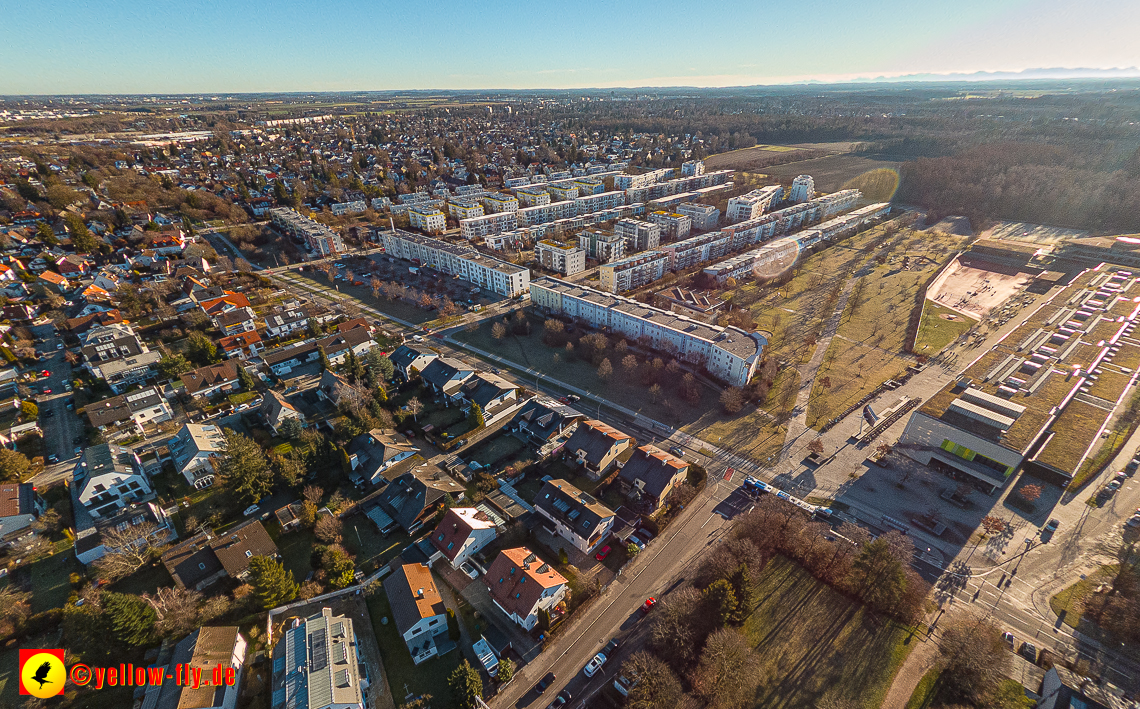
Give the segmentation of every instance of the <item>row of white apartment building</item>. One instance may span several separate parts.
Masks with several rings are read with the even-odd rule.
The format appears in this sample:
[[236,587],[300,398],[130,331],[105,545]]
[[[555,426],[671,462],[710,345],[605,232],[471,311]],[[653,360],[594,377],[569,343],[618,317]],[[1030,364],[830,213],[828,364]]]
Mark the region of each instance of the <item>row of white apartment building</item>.
[[310,248],[313,252],[321,256],[326,256],[345,251],[343,242],[339,234],[328,227],[300,214],[291,208],[277,207],[269,210],[271,222],[289,236],[302,239]]
[[662,227],[662,240],[667,241],[675,241],[687,238],[691,232],[692,222],[689,217],[678,213],[668,212],[662,210],[652,212],[647,215],[647,220]]
[[723,227],[720,231],[732,234],[731,252],[759,242],[789,233],[806,223],[823,220],[854,207],[862,195],[858,189],[848,189],[813,199],[807,202],[771,212],[753,219]]
[[412,261],[464,279],[485,289],[509,297],[514,297],[527,292],[530,276],[527,268],[495,259],[485,255],[468,246],[456,245],[397,229],[380,233],[387,255]]
[[519,225],[517,211],[504,211],[471,218],[461,219],[460,223],[461,235],[466,239],[484,238],[507,231],[515,230]]
[[709,192],[730,184],[735,172],[731,170],[722,170],[698,175],[681,177],[640,187],[633,187],[625,190],[628,202],[646,202],[656,200],[683,193],[694,192],[702,196]]
[[578,235],[578,244],[588,257],[604,263],[623,258],[625,254],[625,241],[624,237],[613,232],[607,232],[599,230],[585,230]]
[[669,268],[673,270],[679,270],[722,257],[728,252],[731,236],[718,231],[699,235],[680,241],[661,246],[659,250],[669,255]]
[[730,224],[745,221],[756,218],[767,212],[773,202],[779,201],[784,189],[779,185],[772,185],[753,190],[743,195],[729,199],[726,211],[726,219]]
[[797,258],[803,251],[816,245],[844,235],[888,214],[891,208],[888,202],[869,205],[819,224],[788,237],[772,240],[757,248],[747,251],[705,268],[702,273],[721,286],[730,278],[738,279],[755,274],[774,275],[776,265],[782,267]]
[[634,219],[621,219],[614,224],[614,233],[620,235],[625,241],[625,252],[630,254],[656,248],[661,242],[662,227],[658,224]]
[[618,190],[622,190],[646,187],[652,184],[664,181],[672,176],[673,172],[673,168],[662,168],[634,175],[626,174],[618,175],[614,177],[614,188]]
[[659,250],[650,250],[609,263],[601,265],[598,272],[601,289],[610,293],[619,293],[643,286],[662,278],[669,267],[669,255]]
[[342,203],[330,204],[330,211],[335,216],[342,216],[348,214],[357,214],[365,212],[367,208],[367,203],[363,200],[359,200]]
[[583,320],[592,327],[605,331],[619,333],[630,339],[639,340],[656,349],[675,353],[680,359],[703,366],[714,376],[732,385],[741,386],[749,382],[762,358],[767,339],[759,333],[749,333],[739,328],[713,326],[667,311],[643,304],[634,300],[544,276],[530,283],[531,302],[541,310]]
[[482,203],[487,213],[495,213],[518,212],[519,208],[519,200],[515,197],[510,195],[499,193],[485,194],[482,198]]
[[546,240],[542,240],[535,244],[534,250],[536,258],[543,267],[567,275],[572,275],[584,271],[586,267],[586,252],[582,247]]

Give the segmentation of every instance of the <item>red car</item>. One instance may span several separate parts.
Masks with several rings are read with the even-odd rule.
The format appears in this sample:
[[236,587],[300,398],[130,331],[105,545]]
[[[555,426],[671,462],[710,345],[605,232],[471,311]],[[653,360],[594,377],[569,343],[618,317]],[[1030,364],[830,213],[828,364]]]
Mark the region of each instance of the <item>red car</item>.
[[595,556],[596,560],[602,561],[608,556],[611,551],[611,547],[609,545],[605,545]]
[[653,597],[649,597],[640,608],[642,615],[648,614],[658,601]]
[[51,372],[49,370],[45,369],[40,372],[41,376],[46,377],[50,376]]

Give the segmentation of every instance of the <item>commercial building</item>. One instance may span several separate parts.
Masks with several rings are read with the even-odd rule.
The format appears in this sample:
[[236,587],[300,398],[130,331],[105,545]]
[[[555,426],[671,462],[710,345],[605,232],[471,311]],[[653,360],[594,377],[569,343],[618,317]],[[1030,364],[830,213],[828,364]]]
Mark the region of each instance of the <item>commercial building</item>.
[[675,241],[687,238],[690,234],[692,223],[690,218],[680,214],[662,211],[651,212],[647,217],[649,221],[662,227],[662,238],[663,242]]
[[490,291],[509,297],[513,297],[526,293],[530,278],[528,269],[489,257],[468,246],[456,245],[396,229],[382,232],[381,238],[387,254],[433,268],[450,275],[455,275]]
[[446,216],[437,207],[424,207],[414,206],[408,210],[409,221],[411,228],[417,228],[429,233],[440,233],[446,229]]
[[320,256],[326,256],[346,250],[339,234],[331,229],[308,218],[289,208],[279,207],[269,210],[271,222],[288,236],[302,240],[316,254]]
[[726,218],[729,223],[737,223],[757,218],[768,211],[772,203],[779,200],[783,192],[783,188],[777,184],[760,188],[749,192],[743,195],[729,199],[726,214]]
[[814,181],[812,177],[808,175],[799,175],[793,181],[788,194],[788,201],[795,203],[801,203],[809,201],[815,197],[815,190]]
[[625,243],[625,253],[630,254],[656,248],[660,245],[662,229],[661,224],[632,219],[619,219],[614,226],[614,233],[622,237]]
[[[734,386],[742,386],[750,381],[762,357],[767,341],[760,333],[749,333],[739,328],[711,326],[687,317],[643,304],[635,300],[543,276],[530,284],[532,304],[544,311],[582,319],[592,327],[605,331],[619,333],[632,340],[639,340],[656,349],[674,352],[683,360],[702,365],[714,376]],[[667,255],[661,254],[662,261],[667,260]]]
[[670,259],[669,268],[673,270],[679,270],[720,258],[726,254],[728,247],[731,242],[731,236],[718,231],[695,236],[661,246],[660,250],[668,254]]
[[461,235],[466,239],[485,238],[489,236],[516,229],[518,225],[518,212],[499,212],[460,220]]
[[537,259],[543,267],[567,275],[572,275],[586,269],[586,252],[582,247],[544,240],[536,243],[534,251]]
[[603,263],[621,259],[625,253],[625,240],[622,236],[615,233],[596,230],[587,230],[579,234],[578,242],[580,247],[584,250],[587,256]]
[[321,612],[303,619],[294,619],[273,650],[271,707],[275,709],[366,709],[364,690],[368,685],[365,659],[360,653],[351,618],[335,614],[328,608],[322,608]]
[[692,224],[692,228],[702,232],[715,230],[719,224],[720,210],[711,205],[686,202],[676,206],[673,212],[689,217]]
[[1024,322],[912,414],[900,441],[909,457],[973,483],[988,491],[1001,487],[1019,467],[1064,486],[1104,442],[1099,433],[1112,416],[1127,406],[1125,395],[1137,381],[1133,363],[1140,354],[1140,347],[1131,336],[1140,315],[1140,308],[1134,300],[1140,295],[1140,286],[1134,273],[1103,266],[1079,274],[1067,287],[1057,292]]
[[517,212],[519,209],[519,200],[513,196],[500,193],[493,193],[482,196],[482,202],[484,207],[488,213],[496,213]]
[[668,269],[670,259],[667,253],[657,250],[650,250],[633,255],[614,262],[602,265],[599,269],[600,288],[610,293],[620,293],[646,285],[660,279]]

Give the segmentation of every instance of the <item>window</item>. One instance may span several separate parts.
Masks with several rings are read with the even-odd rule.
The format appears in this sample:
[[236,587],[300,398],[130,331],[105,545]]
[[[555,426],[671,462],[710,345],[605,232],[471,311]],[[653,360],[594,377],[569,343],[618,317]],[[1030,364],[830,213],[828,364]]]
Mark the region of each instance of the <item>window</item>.
[[450,550],[454,547],[454,543],[452,542],[450,542],[447,547],[448,550]]
[[432,619],[429,623],[429,627],[438,624],[439,620],[438,618],[434,618],[436,619]]
[[422,628],[417,628],[412,631],[411,635],[415,636],[421,632],[422,632]]
[[206,565],[203,563],[199,563],[199,565],[198,565],[200,570],[204,570],[206,569]]
[[519,599],[521,597],[521,593],[516,593],[515,598],[515,599]]
[[252,557],[252,551],[248,550],[245,551],[245,556],[248,558]]

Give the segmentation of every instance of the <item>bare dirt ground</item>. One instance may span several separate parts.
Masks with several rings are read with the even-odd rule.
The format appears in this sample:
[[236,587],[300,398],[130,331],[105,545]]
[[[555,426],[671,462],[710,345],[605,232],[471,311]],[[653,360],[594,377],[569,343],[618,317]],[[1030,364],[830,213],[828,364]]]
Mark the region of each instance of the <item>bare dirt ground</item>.
[[926,228],[924,231],[935,231],[962,236],[973,236],[975,233],[967,217],[961,216],[948,216],[931,226]]
[[981,238],[994,239],[1000,239],[1051,246],[1059,242],[1088,236],[1090,232],[1078,230],[1019,222],[1002,221],[981,233]]
[[927,291],[927,298],[938,304],[979,320],[984,319],[992,310],[1019,290],[1031,280],[1030,274],[1006,272],[981,268],[977,262],[964,263],[957,257],[939,276]]

